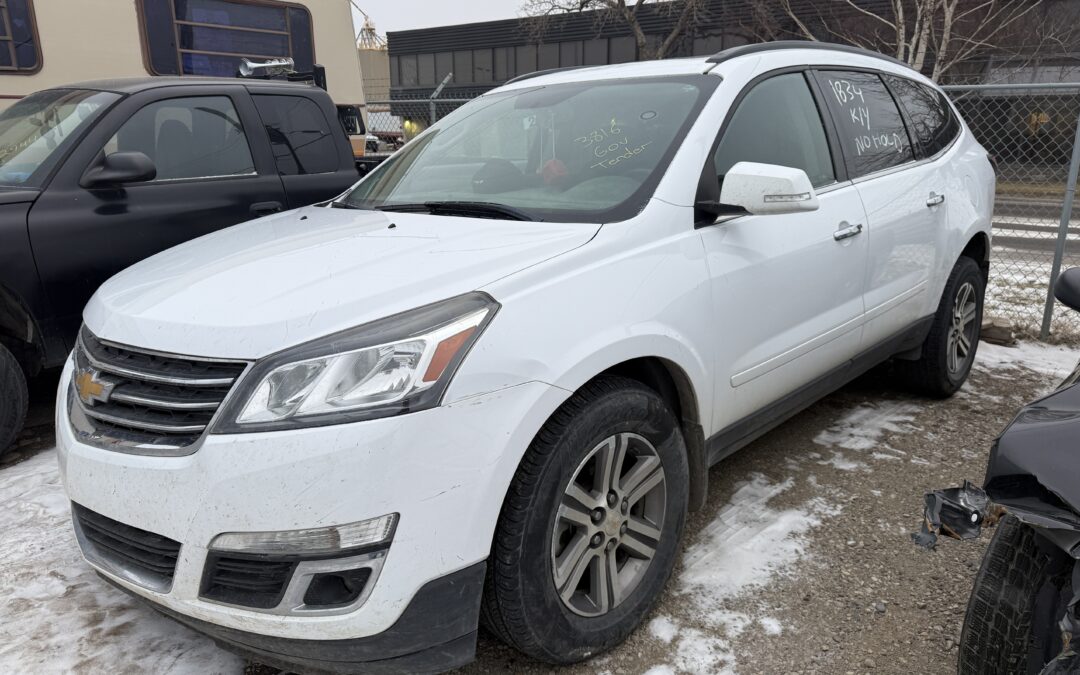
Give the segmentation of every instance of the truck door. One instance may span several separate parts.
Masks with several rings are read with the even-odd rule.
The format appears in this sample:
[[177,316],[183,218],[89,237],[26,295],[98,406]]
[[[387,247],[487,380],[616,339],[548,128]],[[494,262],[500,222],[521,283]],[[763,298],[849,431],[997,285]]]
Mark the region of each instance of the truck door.
[[[163,87],[140,92],[117,104],[69,157],[29,213],[29,229],[35,257],[46,292],[57,312],[61,332],[74,337],[86,302],[101,283],[119,271],[155,253],[201,235],[284,208],[287,200],[270,151],[261,137],[260,123],[247,93],[240,87]],[[157,176],[152,180],[109,186],[83,187],[85,172],[101,165],[107,155],[117,152],[142,152],[154,162]]]
[[331,198],[343,192],[359,179],[350,145],[334,108],[325,96],[321,102],[303,95],[274,93],[272,87],[261,89],[251,87],[252,97],[263,123],[287,196],[289,207],[295,208]]

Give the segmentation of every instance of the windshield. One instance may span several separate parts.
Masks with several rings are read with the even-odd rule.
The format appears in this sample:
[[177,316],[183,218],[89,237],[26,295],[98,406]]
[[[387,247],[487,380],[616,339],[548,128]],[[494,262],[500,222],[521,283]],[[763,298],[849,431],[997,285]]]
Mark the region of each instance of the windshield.
[[641,211],[690,125],[720,78],[698,75],[686,77],[641,78],[558,84],[489,94],[469,103],[433,126],[376,169],[343,199],[344,205],[362,208],[392,208],[437,203],[465,204],[474,209],[490,204],[527,214],[529,219],[565,222],[609,222],[629,218]]
[[79,133],[85,128],[107,107],[121,97],[114,93],[85,90],[67,90],[59,89],[39,92],[23,98],[0,114],[0,187],[40,187],[50,172]]

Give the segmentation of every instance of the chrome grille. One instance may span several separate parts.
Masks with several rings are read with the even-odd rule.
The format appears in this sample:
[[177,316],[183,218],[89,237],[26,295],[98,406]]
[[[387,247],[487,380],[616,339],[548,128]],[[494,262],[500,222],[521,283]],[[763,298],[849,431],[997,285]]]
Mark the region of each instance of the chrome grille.
[[169,355],[113,344],[99,339],[83,326],[75,351],[75,373],[72,379],[69,408],[74,429],[86,440],[109,446],[117,445],[169,449],[189,447],[201,437],[235,382],[247,366],[245,362],[215,360]]

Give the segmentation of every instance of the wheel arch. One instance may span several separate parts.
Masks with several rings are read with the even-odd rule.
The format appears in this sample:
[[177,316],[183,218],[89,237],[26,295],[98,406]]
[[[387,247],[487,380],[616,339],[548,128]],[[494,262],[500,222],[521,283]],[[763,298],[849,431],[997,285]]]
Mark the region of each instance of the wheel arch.
[[0,284],[0,341],[17,359],[27,375],[33,375],[41,368],[45,353],[41,333],[33,316],[25,305],[14,292]]
[[705,447],[705,440],[697,394],[687,373],[677,364],[670,360],[654,356],[634,358],[614,365],[597,375],[594,379],[610,375],[620,376],[637,381],[653,390],[663,398],[679,421],[687,448],[688,462],[690,468],[689,503],[691,512],[698,510],[704,505],[707,494],[708,468]]
[[962,250],[960,255],[975,260],[982,272],[984,284],[988,281],[989,273],[990,239],[986,232],[978,231],[970,238]]

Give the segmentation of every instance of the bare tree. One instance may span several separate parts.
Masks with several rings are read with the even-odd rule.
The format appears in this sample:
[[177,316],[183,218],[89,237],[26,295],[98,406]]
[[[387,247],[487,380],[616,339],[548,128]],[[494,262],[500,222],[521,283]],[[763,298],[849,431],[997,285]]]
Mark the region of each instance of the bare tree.
[[[636,42],[640,59],[661,59],[667,57],[697,19],[706,0],[604,0],[526,0],[521,9],[524,25],[532,38],[543,41],[552,29],[552,20],[559,15],[587,12],[592,12],[600,30],[608,24],[621,23],[629,28]],[[658,13],[675,18],[670,30],[657,41],[651,40],[642,27],[643,12]]]
[[1075,12],[1065,10],[1066,4],[1047,0],[881,0],[877,2],[862,0],[751,0],[751,33],[759,39],[777,39],[794,35],[804,39],[846,43],[890,54],[937,80],[961,64],[981,56],[991,55],[1030,60],[1053,52],[1064,53],[1076,45],[1077,29]]

